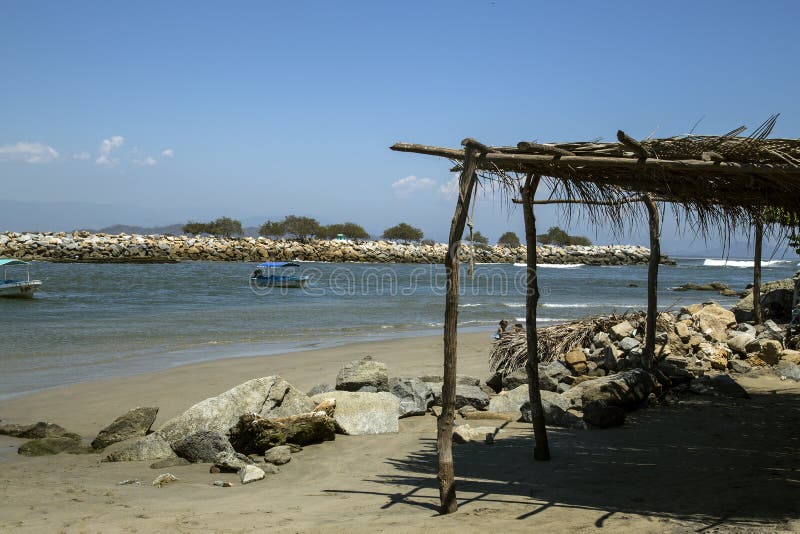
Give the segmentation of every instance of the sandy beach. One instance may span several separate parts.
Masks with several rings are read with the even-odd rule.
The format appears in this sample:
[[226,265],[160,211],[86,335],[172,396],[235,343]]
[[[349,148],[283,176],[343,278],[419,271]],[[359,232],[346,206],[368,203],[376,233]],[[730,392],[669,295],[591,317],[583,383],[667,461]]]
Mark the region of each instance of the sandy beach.
[[[552,458],[549,462],[534,462],[530,424],[486,421],[502,428],[494,445],[472,444],[456,445],[454,450],[460,511],[443,517],[437,514],[435,438],[436,420],[430,415],[401,419],[399,433],[373,436],[337,436],[335,441],[303,448],[280,472],[254,484],[240,485],[236,474],[210,474],[207,463],[153,470],[147,462],[100,463],[101,455],[70,455],[28,458],[15,453],[22,440],[0,435],[0,532],[150,532],[158,530],[181,532],[413,532],[432,529],[442,532],[517,531],[579,532],[600,529],[612,532],[767,532],[800,530],[800,468],[798,450],[800,443],[800,384],[769,375],[739,379],[752,396],[750,400],[695,396],[676,404],[632,411],[624,427],[604,430],[550,429]],[[220,360],[131,377],[84,383],[48,390],[0,402],[0,418],[5,423],[55,422],[91,441],[98,431],[124,412],[139,405],[160,407],[154,428],[195,403],[257,376],[280,375],[304,392],[317,383],[333,382],[343,363],[369,355],[388,364],[390,377],[441,374],[442,339],[437,336],[373,342],[274,356]],[[490,338],[486,333],[459,336],[459,372],[485,379]],[[157,475],[168,471],[181,479],[160,489],[149,484]],[[233,488],[214,487],[213,480],[236,482]],[[125,479],[140,479],[141,485],[117,485]]]

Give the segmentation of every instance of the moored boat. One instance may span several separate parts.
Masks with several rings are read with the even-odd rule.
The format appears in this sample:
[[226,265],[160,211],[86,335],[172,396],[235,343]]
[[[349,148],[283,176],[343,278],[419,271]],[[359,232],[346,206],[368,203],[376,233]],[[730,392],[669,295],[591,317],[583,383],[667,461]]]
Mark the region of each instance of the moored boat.
[[8,271],[8,267],[13,266],[29,266],[29,262],[24,261],[11,258],[0,258],[0,267],[3,267],[3,276],[0,280],[0,297],[11,298],[33,298],[35,292],[41,285],[41,281],[37,280],[31,280],[30,275],[29,267],[26,267],[26,280],[9,278]]
[[290,268],[299,267],[299,264],[291,262],[266,262],[258,265],[255,270],[251,275],[250,280],[251,284],[259,288],[273,287],[290,288],[302,288],[309,280],[309,276],[294,274]]

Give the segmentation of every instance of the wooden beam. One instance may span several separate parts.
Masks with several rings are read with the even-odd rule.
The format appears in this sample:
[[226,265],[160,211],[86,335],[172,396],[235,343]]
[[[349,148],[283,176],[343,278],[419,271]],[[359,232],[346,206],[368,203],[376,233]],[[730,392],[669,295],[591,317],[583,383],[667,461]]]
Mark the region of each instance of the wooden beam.
[[644,160],[651,156],[640,142],[629,136],[623,130],[618,130],[617,135],[618,140],[624,147],[633,152],[638,158]]
[[[588,156],[563,156],[558,158],[548,155],[524,154],[513,154],[490,152],[481,157],[480,168],[492,169],[496,165],[500,170],[515,171],[541,170],[542,176],[547,176],[546,168],[561,169],[580,168],[586,171],[596,170],[600,172],[614,166],[620,169],[627,169],[632,173],[647,170],[666,170],[690,174],[728,175],[777,176],[784,178],[800,179],[800,167],[781,166],[770,164],[750,164],[731,162],[721,162],[694,160],[667,160],[651,158],[641,161],[632,158]],[[408,152],[442,157],[450,159],[464,160],[464,150],[405,143],[397,143],[390,148],[395,151]]]
[[647,209],[649,218],[650,250],[650,256],[648,264],[648,284],[647,291],[648,295],[645,340],[645,348],[642,355],[643,359],[642,364],[645,369],[651,369],[656,354],[655,349],[657,310],[658,269],[660,260],[660,224],[658,207],[650,195],[645,195],[643,201]]
[[528,152],[546,154],[557,156],[574,156],[574,153],[558,147],[550,145],[545,145],[532,142],[526,142],[525,141],[517,143],[517,149],[523,152]]
[[532,200],[538,187],[541,177],[528,174],[521,190],[522,197],[525,201],[523,205],[527,251],[526,333],[527,351],[526,373],[528,378],[528,387],[532,416],[535,443],[534,448],[534,459],[544,461],[550,459],[549,447],[541,398],[538,366],[539,362],[538,351],[537,310],[539,295],[537,275],[536,224]]
[[754,320],[756,324],[762,324],[763,318],[760,295],[761,295],[762,246],[763,238],[763,223],[759,221],[755,224],[754,231],[754,257],[753,280],[753,304]]
[[[632,198],[628,199],[621,199],[618,201],[600,201],[571,199],[551,199],[533,200],[532,204],[535,205],[570,204],[599,205],[604,205],[613,206],[635,202],[640,202],[643,198]],[[522,199],[513,198],[511,203],[518,204],[524,204],[524,200]]]
[[459,195],[451,224],[445,263],[447,283],[446,290],[443,337],[444,344],[442,402],[442,410],[437,422],[438,480],[440,496],[440,510],[443,515],[457,511],[454,468],[452,452],[452,440],[455,412],[455,398],[457,363],[457,334],[459,279],[459,265],[458,252],[468,215],[470,199],[473,194],[477,180],[476,174],[478,151],[475,146],[467,144],[465,162],[459,181]]

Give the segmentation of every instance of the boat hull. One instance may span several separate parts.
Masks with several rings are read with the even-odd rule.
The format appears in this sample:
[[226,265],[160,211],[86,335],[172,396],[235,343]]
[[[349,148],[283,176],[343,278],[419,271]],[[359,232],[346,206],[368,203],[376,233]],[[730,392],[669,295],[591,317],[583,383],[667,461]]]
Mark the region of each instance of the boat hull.
[[305,286],[309,280],[309,276],[275,276],[261,276],[251,278],[251,282],[257,287],[262,288],[270,287],[283,288],[301,288]]
[[41,282],[37,280],[31,281],[19,281],[0,282],[0,297],[5,298],[21,298],[30,299],[34,297],[34,294],[41,284]]

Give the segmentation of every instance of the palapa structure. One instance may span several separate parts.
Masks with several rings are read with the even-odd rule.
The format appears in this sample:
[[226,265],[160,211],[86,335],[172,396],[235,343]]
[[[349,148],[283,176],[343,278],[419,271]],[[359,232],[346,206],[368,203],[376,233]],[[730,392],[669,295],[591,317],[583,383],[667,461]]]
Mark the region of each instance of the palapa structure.
[[[539,143],[523,141],[514,146],[490,146],[467,137],[459,149],[403,143],[392,145],[391,150],[443,157],[455,163],[460,172],[459,192],[449,234],[449,248],[445,260],[447,279],[444,328],[444,380],[442,392],[442,412],[438,419],[437,443],[439,468],[438,477],[442,514],[457,511],[452,450],[457,358],[457,325],[459,278],[458,248],[464,233],[470,203],[478,184],[502,185],[513,197],[519,191],[525,223],[527,251],[526,339],[529,392],[533,415],[534,457],[539,460],[550,459],[539,388],[536,313],[538,301],[535,212],[535,195],[543,180],[550,191],[550,198],[569,206],[582,205],[594,222],[620,228],[644,207],[649,221],[651,257],[648,268],[648,306],[643,364],[649,365],[654,355],[657,300],[657,276],[660,253],[660,217],[666,204],[672,206],[674,216],[704,235],[716,228],[726,240],[733,231],[757,226],[759,239],[766,209],[780,210],[794,220],[800,220],[800,139],[766,139],[778,118],[775,114],[748,137],[741,137],[743,126],[721,136],[686,136],[638,141],[618,130],[616,142]],[[756,262],[755,284],[758,285],[760,252]]]

